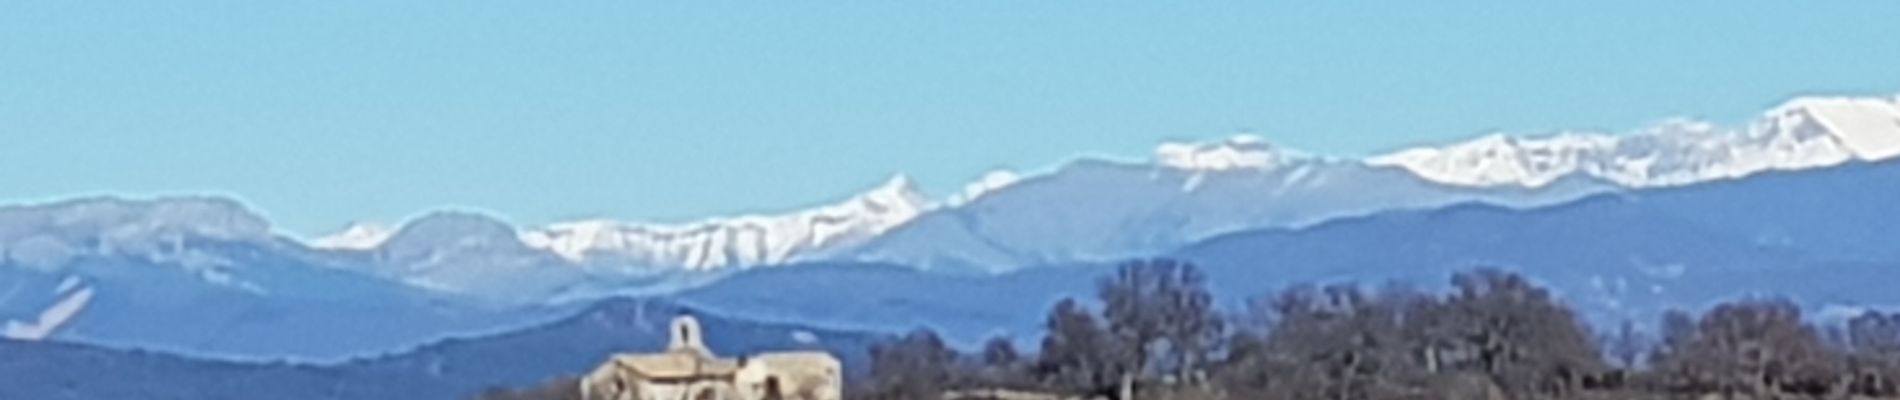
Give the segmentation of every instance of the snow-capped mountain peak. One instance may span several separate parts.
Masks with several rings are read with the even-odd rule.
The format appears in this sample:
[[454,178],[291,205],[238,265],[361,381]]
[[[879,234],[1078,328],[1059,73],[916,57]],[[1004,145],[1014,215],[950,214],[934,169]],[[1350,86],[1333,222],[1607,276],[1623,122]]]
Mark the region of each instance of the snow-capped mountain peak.
[[916,212],[928,207],[929,203],[926,197],[911,178],[903,174],[896,174],[880,186],[853,197],[848,203],[859,203],[873,214],[885,214],[904,215],[903,220],[913,217]]
[[1470,141],[1437,148],[1414,148],[1368,159],[1367,163],[1380,166],[1402,166],[1425,178],[1443,183],[1471,186],[1492,186],[1514,184],[1529,187],[1541,187],[1578,170],[1593,155],[1614,147],[1617,139],[1608,136],[1568,133],[1541,138],[1521,138],[1495,133]]
[[944,204],[949,207],[957,207],[979,199],[988,194],[1005,188],[1016,183],[1022,179],[1020,175],[1012,171],[999,169],[987,173],[975,181],[968,184],[959,192],[951,197]]
[[445,260],[477,254],[506,254],[510,265],[538,262],[578,264],[597,269],[619,270],[648,268],[704,270],[784,263],[803,255],[859,243],[906,222],[936,206],[926,201],[911,178],[898,174],[876,187],[837,203],[794,212],[713,218],[690,223],[662,224],[596,219],[554,223],[538,227],[519,228],[480,214],[453,212],[432,213],[394,228],[375,223],[354,223],[339,233],[310,240],[305,244],[318,249],[376,252],[380,262],[394,264],[389,269],[401,271],[435,270]]
[[1367,159],[1367,164],[1403,168],[1427,180],[1449,185],[1478,187],[1509,186],[1539,188],[1565,177],[1581,175],[1633,188],[1673,186],[1740,177],[1764,171],[1802,169],[1829,166],[1853,160],[1878,161],[1900,155],[1900,106],[1890,99],[1802,98],[1771,111],[1741,129],[1723,129],[1701,121],[1671,120],[1628,134],[1572,132],[1543,137],[1519,138],[1498,134],[1452,145],[1406,149]]
[[1831,97],[1808,97],[1794,100],[1770,113],[1771,117],[1790,118],[1798,115],[1810,118],[1858,158],[1864,160],[1880,160],[1900,155],[1900,98],[1887,99]]
[[1271,169],[1287,162],[1291,155],[1275,147],[1259,136],[1250,134],[1239,134],[1217,142],[1169,142],[1158,145],[1154,152],[1154,162],[1160,166],[1191,171],[1219,171],[1245,169]]
[[862,242],[914,218],[932,207],[908,177],[899,174],[878,187],[838,203],[802,211],[772,215],[748,215],[681,224],[646,224],[601,220],[560,223],[521,232],[521,239],[530,246],[547,250],[573,262],[618,267],[674,266],[700,270],[784,263],[801,255]]

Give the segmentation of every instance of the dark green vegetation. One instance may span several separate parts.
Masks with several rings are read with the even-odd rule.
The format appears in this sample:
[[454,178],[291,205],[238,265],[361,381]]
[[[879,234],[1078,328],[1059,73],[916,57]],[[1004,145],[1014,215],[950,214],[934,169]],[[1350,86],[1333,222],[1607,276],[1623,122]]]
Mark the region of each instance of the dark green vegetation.
[[1131,262],[1098,283],[1098,308],[1068,299],[1049,312],[1039,355],[1025,356],[1004,340],[994,340],[975,354],[958,354],[930,331],[921,331],[872,347],[872,376],[856,386],[852,397],[869,400],[941,398],[946,391],[1004,388],[1081,397],[1117,397],[1127,389],[1144,399],[1670,399],[1733,398],[1768,399],[1895,398],[1900,391],[1900,314],[1866,313],[1841,326],[1812,326],[1793,303],[1765,298],[1721,304],[1700,315],[1671,312],[1650,335],[1629,324],[1594,331],[1547,291],[1516,275],[1484,268],[1455,274],[1449,290],[1432,292],[1393,285],[1370,290],[1356,285],[1297,286],[1256,298],[1243,312],[1222,315],[1212,306],[1204,278],[1194,265],[1166,260]]

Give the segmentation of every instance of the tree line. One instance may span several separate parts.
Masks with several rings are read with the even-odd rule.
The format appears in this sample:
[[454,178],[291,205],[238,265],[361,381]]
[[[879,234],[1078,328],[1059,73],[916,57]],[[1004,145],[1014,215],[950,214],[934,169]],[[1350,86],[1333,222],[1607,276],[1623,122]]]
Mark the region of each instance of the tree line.
[[872,347],[870,377],[854,384],[847,396],[861,400],[921,400],[983,397],[978,390],[1001,389],[1065,398],[1218,399],[1771,399],[1900,398],[1900,314],[1869,311],[1838,327],[1810,324],[1797,305],[1782,299],[1748,299],[1721,304],[1699,314],[1668,312],[1647,332],[1627,322],[1612,329],[1595,330],[1547,290],[1518,275],[1494,269],[1477,269],[1453,274],[1448,290],[1430,292],[1394,283],[1371,289],[1355,284],[1301,285],[1254,298],[1243,311],[1217,311],[1204,274],[1190,263],[1167,259],[1129,261],[1099,281],[1093,305],[1069,298],[1052,306],[1036,354],[1024,354],[1005,338],[993,338],[972,354],[959,353],[931,331],[920,330]]

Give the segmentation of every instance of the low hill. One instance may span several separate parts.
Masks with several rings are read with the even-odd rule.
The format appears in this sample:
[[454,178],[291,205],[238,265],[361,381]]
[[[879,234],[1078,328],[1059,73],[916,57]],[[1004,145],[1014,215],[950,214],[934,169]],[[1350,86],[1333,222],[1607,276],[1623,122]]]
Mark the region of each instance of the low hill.
[[334,364],[262,363],[195,359],[177,355],[51,342],[0,341],[0,374],[8,381],[0,386],[0,399],[164,399],[195,400],[236,399],[465,399],[492,387],[526,387],[559,377],[585,373],[612,353],[657,351],[665,346],[667,321],[682,313],[694,314],[705,328],[707,344],[722,354],[739,355],[771,350],[822,349],[841,356],[849,374],[862,373],[867,357],[865,350],[877,336],[805,328],[793,325],[758,323],[701,313],[666,301],[615,299],[597,303],[580,313],[547,325],[491,336],[443,341],[407,352]]

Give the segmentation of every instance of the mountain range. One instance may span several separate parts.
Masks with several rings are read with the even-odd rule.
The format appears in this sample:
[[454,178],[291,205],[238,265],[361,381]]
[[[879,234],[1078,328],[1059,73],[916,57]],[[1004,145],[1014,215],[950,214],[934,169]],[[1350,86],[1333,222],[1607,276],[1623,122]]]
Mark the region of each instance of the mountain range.
[[[1900,279],[1900,249],[1890,245],[1900,234],[1900,215],[1891,211],[1900,197],[1900,162],[1855,163],[1822,170],[1775,172],[1744,180],[1632,192],[1606,193],[1555,206],[1527,209],[1472,203],[1427,210],[1398,211],[1335,220],[1301,228],[1270,228],[1219,235],[1159,255],[1193,262],[1205,272],[1217,300],[1230,311],[1240,311],[1254,298],[1291,285],[1352,282],[1440,288],[1454,272],[1487,267],[1522,273],[1551,288],[1599,326],[1614,326],[1626,320],[1646,324],[1668,309],[1697,309],[1720,301],[1752,296],[1788,297],[1817,310],[1840,314],[1867,307],[1900,307],[1900,293],[1890,286]],[[1031,268],[999,274],[946,276],[926,271],[875,264],[819,263],[751,271],[679,295],[687,303],[733,316],[886,331],[921,325],[933,327],[955,342],[971,346],[993,335],[1011,336],[1030,346],[1052,304],[1065,296],[1089,302],[1094,296],[1096,279],[1109,275],[1117,261]],[[791,297],[769,288],[797,287],[814,289]]]
[[[1554,204],[1596,193],[1687,185],[1740,178],[1763,172],[1830,167],[1853,161],[1880,161],[1900,154],[1900,99],[1815,97],[1792,100],[1735,129],[1678,118],[1630,133],[1566,132],[1536,137],[1489,135],[1463,143],[1402,149],[1362,159],[1320,157],[1275,147],[1258,136],[1244,135],[1210,143],[1162,143],[1148,162],[1133,162],[1087,158],[1074,160],[1047,173],[1026,176],[1006,171],[992,172],[945,201],[930,201],[901,175],[876,188],[833,205],[781,214],[732,217],[679,225],[648,224],[603,220],[567,222],[512,230],[521,244],[592,272],[627,275],[679,270],[712,271],[813,261],[891,262],[926,268],[989,272],[1046,264],[1105,260],[1159,251],[1215,235],[1249,229],[1302,226],[1340,217],[1479,201],[1521,208]],[[334,235],[311,240],[313,247],[372,252],[401,230],[361,223]]]
[[260,219],[228,199],[182,198],[148,203],[95,197],[52,205],[0,209],[8,259],[0,268],[0,320],[6,324],[5,337],[25,340],[54,339],[233,358],[284,357],[340,358],[365,352],[398,349],[453,332],[483,332],[525,325],[575,306],[501,306],[472,297],[430,291],[354,271],[347,259],[331,256],[269,234]]
[[1150,161],[1081,158],[1040,174],[994,172],[948,199],[932,201],[901,175],[872,190],[817,209],[668,225],[598,220],[520,227],[483,213],[437,211],[394,225],[358,223],[333,236],[299,240],[236,201],[212,197],[137,199],[99,197],[0,207],[0,322],[8,339],[78,342],[244,360],[279,359],[332,361],[407,350],[445,338],[508,332],[548,322],[606,297],[665,297],[739,318],[889,332],[919,325],[938,327],[963,344],[994,334],[1031,335],[1047,303],[1064,296],[1088,296],[1093,278],[1121,259],[1160,256],[1188,259],[1206,267],[1226,304],[1293,282],[1355,278],[1430,281],[1458,268],[1490,264],[1531,272],[1600,318],[1630,318],[1739,291],[1787,292],[1820,307],[1900,304],[1872,286],[1900,256],[1887,242],[1900,224],[1889,216],[1900,148],[1900,98],[1804,98],[1788,102],[1735,129],[1677,119],[1627,134],[1568,132],[1532,137],[1493,135],[1462,143],[1404,149],[1361,159],[1322,157],[1279,148],[1256,136],[1158,146]]

